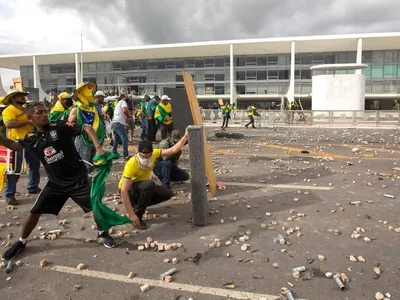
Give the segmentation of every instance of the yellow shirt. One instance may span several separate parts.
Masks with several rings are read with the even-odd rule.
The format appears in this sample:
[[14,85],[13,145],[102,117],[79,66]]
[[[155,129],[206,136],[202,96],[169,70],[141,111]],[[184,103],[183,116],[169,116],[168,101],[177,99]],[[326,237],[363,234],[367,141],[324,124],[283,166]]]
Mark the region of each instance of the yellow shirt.
[[[140,169],[137,161],[135,156],[134,156],[127,162],[124,168],[123,174],[118,186],[120,190],[122,187],[122,178],[130,179],[133,182],[149,180],[151,175],[152,169],[152,168],[148,170],[144,170]],[[154,149],[152,155],[152,160],[153,166],[158,158],[160,158],[161,154],[161,149]]]
[[[156,108],[154,117],[160,122],[161,122],[167,125],[171,124],[173,122],[172,115],[172,107],[170,103],[167,103],[165,106],[161,101]],[[159,106],[161,106],[167,114],[163,119],[163,113],[159,110]]]
[[[24,110],[21,110],[14,106],[15,105],[10,104],[7,108],[5,108],[2,114],[3,118],[4,124],[6,124],[11,121],[24,121],[28,120],[27,116]],[[33,131],[33,126],[27,125],[24,126],[19,128],[17,128],[7,129],[7,137],[13,140],[19,140],[24,139],[24,138],[26,134]]]

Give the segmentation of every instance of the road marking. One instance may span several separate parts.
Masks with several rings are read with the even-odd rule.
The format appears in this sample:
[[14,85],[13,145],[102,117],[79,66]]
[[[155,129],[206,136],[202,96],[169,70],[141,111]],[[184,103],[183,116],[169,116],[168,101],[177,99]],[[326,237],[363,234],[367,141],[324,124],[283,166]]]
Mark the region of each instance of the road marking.
[[298,185],[292,184],[294,185],[286,184],[269,184],[255,183],[235,182],[222,182],[218,181],[218,183],[220,183],[224,185],[237,186],[250,186],[254,187],[271,188],[292,189],[298,189],[317,190],[326,191],[331,190],[334,188],[332,187],[314,186],[302,185]]
[[[281,298],[278,296],[246,292],[245,292],[216,288],[187,284],[173,282],[167,283],[163,281],[136,277],[129,279],[126,275],[122,275],[91,270],[79,270],[69,267],[57,265],[47,268],[50,270],[57,272],[70,274],[89,277],[101,279],[110,280],[141,285],[147,284],[153,287],[157,287],[174,290],[184,291],[192,293],[205,294],[233,299],[254,300],[277,300]],[[304,299],[297,299],[300,300],[306,300]]]

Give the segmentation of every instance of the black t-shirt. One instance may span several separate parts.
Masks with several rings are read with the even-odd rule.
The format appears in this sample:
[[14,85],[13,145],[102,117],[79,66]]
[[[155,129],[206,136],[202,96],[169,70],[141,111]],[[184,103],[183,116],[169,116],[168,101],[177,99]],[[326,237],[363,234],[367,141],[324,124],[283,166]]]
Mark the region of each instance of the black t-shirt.
[[50,123],[41,131],[37,131],[27,134],[24,139],[19,142],[21,146],[31,151],[40,160],[44,167],[48,176],[50,182],[61,187],[67,187],[72,185],[87,175],[87,170],[85,165],[77,151],[73,142],[72,137],[82,134],[83,127],[80,125],[69,126],[65,120],[61,120],[56,123]]

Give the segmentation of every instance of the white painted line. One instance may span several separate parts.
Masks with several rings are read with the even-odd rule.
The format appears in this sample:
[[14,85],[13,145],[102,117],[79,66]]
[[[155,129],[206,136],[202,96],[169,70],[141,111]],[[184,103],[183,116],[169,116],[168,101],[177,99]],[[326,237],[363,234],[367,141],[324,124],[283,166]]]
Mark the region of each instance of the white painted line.
[[[282,299],[278,296],[261,294],[216,288],[199,286],[195,285],[178,283],[175,282],[167,283],[163,281],[135,277],[131,279],[126,276],[122,275],[97,271],[91,270],[79,270],[70,267],[55,265],[56,266],[49,267],[48,270],[64,273],[101,279],[110,280],[141,285],[147,284],[153,287],[158,287],[168,289],[200,294],[205,294],[233,299],[254,300],[275,300]],[[301,299],[295,298],[298,300],[304,300],[306,299]]]
[[266,188],[273,188],[292,189],[296,189],[317,190],[326,191],[334,189],[332,188],[334,187],[313,186],[302,185],[298,185],[292,184],[294,185],[286,184],[269,184],[255,183],[235,182],[224,182],[216,181],[219,183],[229,186],[248,186]]

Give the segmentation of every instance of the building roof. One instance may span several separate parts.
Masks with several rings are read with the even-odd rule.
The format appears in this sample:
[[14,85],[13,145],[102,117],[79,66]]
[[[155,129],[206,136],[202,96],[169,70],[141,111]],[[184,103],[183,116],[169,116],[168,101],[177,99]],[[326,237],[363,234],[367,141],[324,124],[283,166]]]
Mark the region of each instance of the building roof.
[[[115,48],[108,48],[86,51],[83,52],[83,62],[94,62],[124,60],[157,59],[197,57],[218,56],[226,56],[230,54],[230,44],[233,44],[234,55],[274,54],[285,53],[290,53],[291,45],[292,40],[296,42],[296,53],[324,52],[357,51],[357,42],[359,38],[363,39],[363,50],[395,50],[400,49],[400,32],[393,32],[391,33],[357,34],[339,35],[314,36],[256,39],[215,41],[209,42],[182,43]],[[39,65],[46,64],[54,64],[75,63],[75,53],[80,53],[80,50],[75,52],[45,53],[13,54],[0,56],[0,67],[11,69],[18,69],[22,66],[28,65],[32,65],[32,56],[35,55]]]

